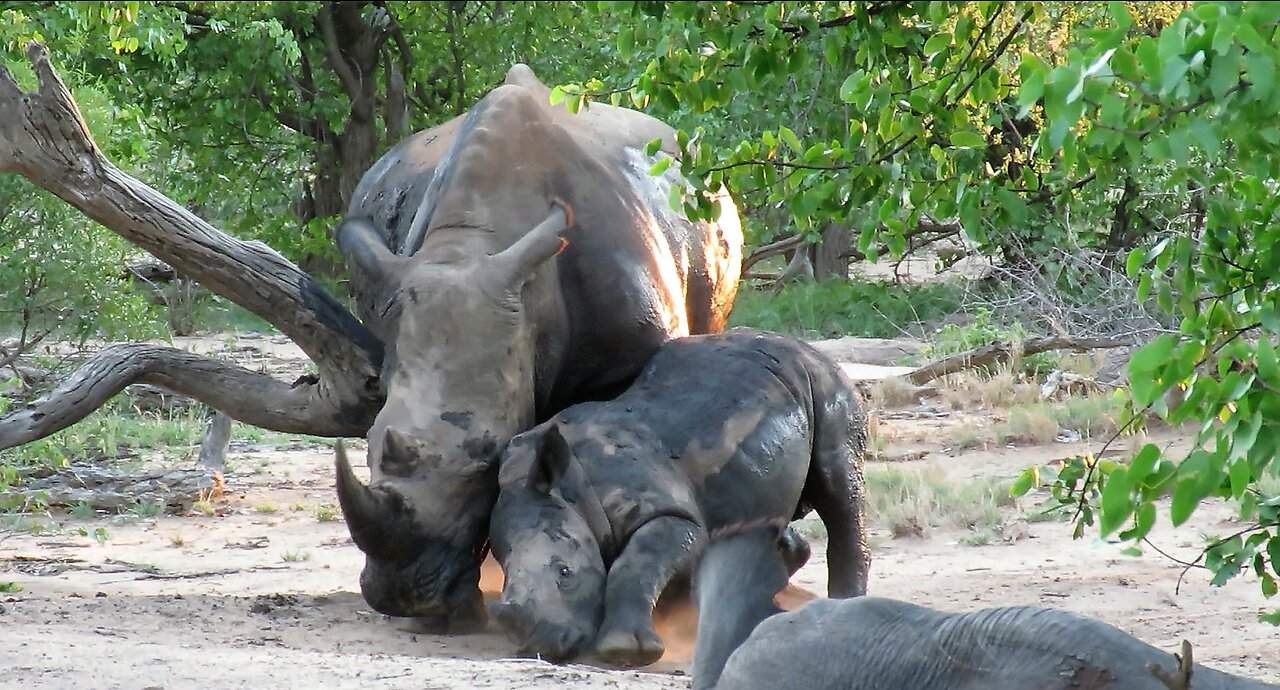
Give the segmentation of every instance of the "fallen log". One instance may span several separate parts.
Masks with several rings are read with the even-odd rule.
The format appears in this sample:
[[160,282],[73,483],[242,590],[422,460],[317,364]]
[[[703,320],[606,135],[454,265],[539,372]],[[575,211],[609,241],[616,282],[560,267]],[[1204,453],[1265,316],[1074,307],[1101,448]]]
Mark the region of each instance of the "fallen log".
[[139,472],[95,467],[61,468],[52,472],[45,470],[20,476],[19,482],[6,491],[0,493],[0,503],[15,498],[21,500],[39,495],[48,506],[67,508],[83,504],[94,510],[120,512],[142,505],[161,504],[168,512],[188,512],[196,501],[216,499],[225,491],[222,473],[209,467],[171,468]]
[[1068,349],[1084,352],[1089,350],[1119,347],[1130,344],[1127,340],[1104,338],[1082,338],[1051,337],[1031,339],[1020,343],[1014,341],[1000,341],[951,356],[918,368],[902,377],[909,383],[920,385],[940,377],[973,368],[988,366],[1009,360],[1017,351],[1026,356],[1050,351]]

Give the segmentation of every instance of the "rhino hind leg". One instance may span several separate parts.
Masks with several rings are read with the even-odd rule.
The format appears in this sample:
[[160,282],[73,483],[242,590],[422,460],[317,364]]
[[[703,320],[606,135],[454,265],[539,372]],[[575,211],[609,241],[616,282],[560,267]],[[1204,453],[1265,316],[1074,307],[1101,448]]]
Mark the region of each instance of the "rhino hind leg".
[[828,594],[832,599],[866,595],[867,591],[871,556],[867,538],[864,491],[863,458],[865,447],[865,424],[855,396],[833,375],[830,382],[840,390],[827,401],[820,398],[822,388],[815,389],[815,407],[819,410],[814,429],[816,441],[802,500],[816,511],[824,524],[828,534]]

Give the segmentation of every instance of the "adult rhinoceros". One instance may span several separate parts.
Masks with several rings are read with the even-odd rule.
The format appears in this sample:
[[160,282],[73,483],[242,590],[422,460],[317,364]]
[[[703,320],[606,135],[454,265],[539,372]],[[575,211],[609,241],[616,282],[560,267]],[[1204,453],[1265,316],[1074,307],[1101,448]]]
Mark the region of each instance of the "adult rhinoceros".
[[662,139],[664,155],[676,154],[672,129],[639,112],[598,104],[576,115],[549,104],[549,91],[526,66],[518,65],[466,115],[402,141],[371,168],[359,184],[337,239],[349,262],[363,320],[386,346],[381,381],[387,400],[368,431],[371,484],[361,485],[341,452],[338,459],[338,492],[353,539],[367,557],[360,584],[367,603],[385,615],[423,617],[428,626],[460,631],[485,620],[478,582],[489,514],[497,495],[495,453],[510,439],[572,403],[611,396],[625,388],[661,344],[672,337],[722,331],[739,278],[742,237],[735,208],[727,195],[720,198],[722,213],[717,223],[693,223],[669,207],[671,186],[682,183],[673,170],[657,177],[647,174],[654,161],[642,151],[650,140]]

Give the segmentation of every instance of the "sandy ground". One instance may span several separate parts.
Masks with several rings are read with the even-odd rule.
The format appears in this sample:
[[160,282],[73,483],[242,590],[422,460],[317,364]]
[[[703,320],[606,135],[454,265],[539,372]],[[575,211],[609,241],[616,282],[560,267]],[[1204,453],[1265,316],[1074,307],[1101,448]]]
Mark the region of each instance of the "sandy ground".
[[[341,521],[324,507],[334,505],[331,450],[323,446],[276,448],[234,446],[228,457],[227,495],[215,514],[159,517],[103,516],[88,521],[59,515],[54,529],[37,535],[22,529],[0,531],[0,582],[17,582],[22,591],[0,594],[0,687],[5,688],[484,688],[687,688],[693,623],[686,610],[660,624],[669,647],[667,658],[642,672],[611,670],[587,665],[555,666],[536,660],[510,658],[514,650],[495,627],[479,635],[450,638],[417,633],[366,608],[357,583],[362,559]],[[1192,570],[1174,593],[1183,568],[1151,551],[1138,558],[1120,555],[1120,546],[1091,539],[1073,540],[1065,523],[1011,520],[989,546],[970,546],[958,541],[964,533],[930,532],[922,538],[894,539],[881,528],[873,532],[872,592],[951,610],[1006,604],[1047,604],[1098,617],[1172,652],[1184,637],[1194,644],[1198,661],[1254,678],[1280,681],[1280,630],[1256,621],[1257,614],[1277,605],[1262,598],[1255,580],[1245,578],[1210,588],[1204,570]],[[1085,445],[982,449],[954,455],[944,450],[944,425],[977,423],[972,417],[884,419],[902,437],[915,438],[912,466],[935,464],[957,478],[984,475],[1013,476],[1028,464],[1049,462],[1085,450]],[[1225,508],[1211,506],[1196,513],[1189,528],[1158,527],[1152,541],[1171,555],[1190,560],[1198,553],[1200,531],[1226,533],[1233,525]],[[814,557],[792,582],[811,591],[825,592],[823,545],[814,543]],[[491,572],[484,583],[490,591],[500,588],[500,573]],[[100,526],[109,534],[103,544],[90,535]]]

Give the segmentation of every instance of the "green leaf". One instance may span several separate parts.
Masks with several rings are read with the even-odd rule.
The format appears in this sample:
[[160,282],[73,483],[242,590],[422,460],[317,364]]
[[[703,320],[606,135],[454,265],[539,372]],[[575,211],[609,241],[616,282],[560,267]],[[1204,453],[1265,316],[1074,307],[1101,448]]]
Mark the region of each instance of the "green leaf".
[[670,167],[674,159],[665,155],[658,158],[651,166],[648,171],[649,176],[660,176]]
[[1168,60],[1165,64],[1163,69],[1160,94],[1168,94],[1172,92],[1179,86],[1183,85],[1185,77],[1189,69],[1189,65],[1186,60],[1179,57],[1175,57]]
[[1267,547],[1267,556],[1275,573],[1280,577],[1280,534],[1276,534],[1269,539]]
[[1108,475],[1104,484],[1101,497],[1102,503],[1099,527],[1102,536],[1107,536],[1116,530],[1125,520],[1131,516],[1134,508],[1131,498],[1132,485],[1129,481],[1126,468],[1120,467]]
[[618,48],[620,57],[625,61],[629,61],[634,53],[635,41],[635,31],[633,26],[629,24],[625,24],[619,29],[618,38]]
[[1240,82],[1239,54],[1234,54],[1218,56],[1211,63],[1208,79],[1208,84],[1211,92],[1215,98],[1222,98]]
[[1199,502],[1203,497],[1197,490],[1198,481],[1193,476],[1179,480],[1173,493],[1170,515],[1171,521],[1174,526],[1180,526],[1188,520],[1198,506]]
[[1126,273],[1129,277],[1136,277],[1138,272],[1145,263],[1145,252],[1140,248],[1136,248],[1130,251],[1125,263]]
[[803,148],[799,140],[794,132],[786,126],[779,127],[779,135],[781,139],[795,154],[800,155],[803,153]]
[[930,58],[946,49],[951,45],[952,37],[950,33],[945,32],[941,32],[932,36],[925,42],[924,49],[924,53],[926,57]]
[[1252,471],[1247,461],[1240,460],[1231,464],[1229,471],[1229,479],[1232,497],[1238,501],[1247,489],[1252,478]]
[[1280,363],[1277,359],[1277,354],[1273,344],[1269,338],[1263,337],[1258,340],[1256,352],[1256,365],[1258,374],[1266,384],[1274,388],[1280,388]]
[[1250,53],[1244,57],[1245,67],[1245,73],[1252,85],[1249,90],[1255,100],[1262,101],[1270,98],[1275,82],[1277,65],[1275,61],[1267,56],[1254,53]]
[[1135,518],[1135,526],[1132,537],[1134,539],[1140,539],[1149,534],[1155,522],[1156,516],[1156,509],[1154,503],[1145,500],[1138,508]]
[[1032,488],[1039,484],[1039,466],[1033,466],[1025,469],[1013,483],[1008,491],[1011,496],[1023,496]]
[[978,132],[970,131],[960,131],[952,133],[950,139],[951,143],[954,147],[961,148],[985,148],[988,143],[985,137]]
[[1129,465],[1128,475],[1133,483],[1141,483],[1146,477],[1150,475],[1161,455],[1158,446],[1148,442],[1140,450]]
[[1212,41],[1212,48],[1214,52],[1220,55],[1226,54],[1230,48],[1234,45],[1235,33],[1237,22],[1236,18],[1228,14],[1218,18]]
[[861,76],[857,73],[852,73],[846,77],[839,90],[839,96],[841,100],[846,103],[852,103],[857,92],[858,82]]
[[661,138],[656,138],[651,140],[645,145],[644,150],[645,155],[650,157],[654,156],[662,149],[663,141]]

